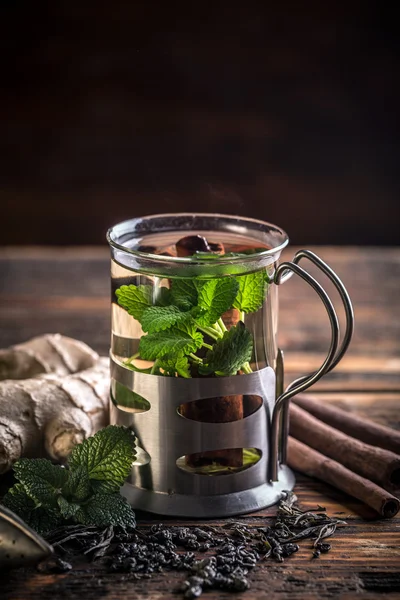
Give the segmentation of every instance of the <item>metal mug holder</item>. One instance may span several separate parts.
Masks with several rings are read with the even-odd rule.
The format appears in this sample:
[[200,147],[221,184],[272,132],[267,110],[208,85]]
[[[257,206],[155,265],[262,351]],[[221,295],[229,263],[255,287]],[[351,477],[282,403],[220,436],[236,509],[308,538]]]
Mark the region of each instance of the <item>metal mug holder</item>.
[[[274,504],[280,499],[282,491],[292,489],[296,480],[287,465],[287,442],[289,427],[289,401],[294,395],[307,389],[337,365],[348,348],[354,328],[354,319],[351,301],[343,284],[331,268],[310,250],[298,251],[292,262],[284,262],[277,267],[274,276],[274,283],[280,285],[294,273],[307,282],[319,295],[327,311],[331,327],[331,342],[327,356],[318,370],[293,382],[284,390],[283,352],[278,351],[276,371],[270,366],[246,375],[215,378],[194,378],[190,379],[166,377],[132,371],[111,358],[111,377],[140,396],[150,399],[151,409],[141,413],[131,413],[120,410],[111,402],[111,423],[127,426],[134,430],[142,459],[139,463],[133,465],[129,479],[122,489],[122,493],[135,508],[170,516],[206,518],[231,516],[261,509]],[[240,394],[259,395],[262,399],[262,404],[257,411],[241,420],[223,423],[200,422],[185,418],[177,411],[182,404],[200,399]],[[217,476],[188,472],[177,465],[177,460],[182,456],[202,452],[235,448],[256,448],[262,453],[258,462],[244,470]],[[338,319],[331,300],[320,284],[298,264],[303,259],[308,259],[330,279],[338,291],[344,306],[346,318],[346,328],[341,344]]]

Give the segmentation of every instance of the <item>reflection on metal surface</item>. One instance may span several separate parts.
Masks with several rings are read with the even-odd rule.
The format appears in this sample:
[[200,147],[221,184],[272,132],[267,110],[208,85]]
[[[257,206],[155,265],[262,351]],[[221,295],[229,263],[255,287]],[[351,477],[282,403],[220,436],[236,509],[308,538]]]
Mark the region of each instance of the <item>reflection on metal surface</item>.
[[151,458],[149,454],[139,446],[136,444],[135,450],[136,452],[135,461],[131,464],[134,466],[143,466],[149,464],[151,460]]
[[[292,471],[286,466],[281,466],[279,470],[279,481],[271,483],[265,483],[239,492],[217,495],[190,495],[178,494],[172,489],[165,493],[154,492],[144,488],[140,488],[128,483],[124,485],[121,491],[131,504],[137,509],[159,514],[192,518],[214,518],[234,516],[262,509],[275,504],[281,499],[283,491],[293,489],[295,481]],[[200,476],[195,476],[202,481],[220,481],[239,477],[242,473],[223,476],[223,478],[207,478]]]
[[2,570],[8,568],[25,566],[35,564],[47,558],[53,551],[51,546],[13,512],[0,505],[0,566]]
[[[151,410],[141,413],[130,413],[120,410],[111,402],[111,422],[131,427],[135,433],[138,445],[151,457],[150,463],[142,466],[133,466],[127,483],[123,489],[127,498],[133,503],[134,507],[169,515],[197,516],[218,516],[248,512],[272,504],[278,500],[283,489],[291,489],[295,480],[288,469],[281,470],[282,480],[277,484],[267,484],[266,478],[269,455],[269,437],[271,417],[275,402],[275,372],[270,366],[246,375],[215,378],[172,378],[131,371],[112,359],[111,364],[111,377],[123,385],[151,402]],[[178,468],[177,461],[181,456],[229,448],[258,448],[262,457],[249,468],[226,474],[222,477],[207,477]],[[195,421],[182,417],[178,412],[179,406],[186,403],[216,397],[238,395],[260,397],[263,402],[260,408],[245,418],[231,422],[217,423]]]

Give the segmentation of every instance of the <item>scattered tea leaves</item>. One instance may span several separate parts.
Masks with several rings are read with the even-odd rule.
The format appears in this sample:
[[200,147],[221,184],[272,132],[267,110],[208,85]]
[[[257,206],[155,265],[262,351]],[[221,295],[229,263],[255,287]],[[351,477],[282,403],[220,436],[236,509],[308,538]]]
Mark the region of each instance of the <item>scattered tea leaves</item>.
[[296,504],[296,496],[289,491],[278,506],[278,513],[274,523],[262,527],[250,526],[240,521],[230,520],[221,528],[208,525],[188,527],[157,524],[135,528],[107,527],[102,528],[89,526],[73,525],[59,528],[49,534],[47,539],[63,559],[73,560],[74,556],[86,556],[92,560],[100,560],[110,572],[123,573],[134,578],[149,577],[154,573],[166,571],[185,571],[187,575],[177,591],[186,599],[199,597],[203,592],[214,590],[242,593],[250,588],[249,573],[259,562],[269,558],[281,563],[299,550],[299,545],[289,540],[294,537],[309,538],[313,541],[311,558],[317,558],[331,549],[330,544],[320,541],[334,532],[344,522],[329,517],[318,507],[318,512],[302,511]]

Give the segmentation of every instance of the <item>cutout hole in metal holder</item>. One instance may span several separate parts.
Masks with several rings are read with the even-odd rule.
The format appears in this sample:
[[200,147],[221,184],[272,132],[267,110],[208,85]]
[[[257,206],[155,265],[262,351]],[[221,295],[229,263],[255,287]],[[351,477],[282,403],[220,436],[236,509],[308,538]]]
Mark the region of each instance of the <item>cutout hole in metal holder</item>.
[[199,460],[203,459],[203,464],[199,467],[191,467],[187,460],[187,456],[182,456],[176,460],[176,464],[178,468],[188,473],[206,476],[222,476],[240,472],[253,467],[262,458],[262,451],[256,448],[228,448],[213,452],[218,456],[218,452],[233,453],[239,454],[241,459],[241,464],[237,467],[229,465],[224,466],[215,462],[204,460],[204,453],[199,453]]
[[110,393],[111,400],[118,409],[123,411],[137,414],[149,411],[151,408],[151,403],[139,394],[128,388],[118,381],[119,380],[112,379]]
[[[223,397],[218,397],[206,398],[199,400],[195,400],[181,405],[177,408],[177,412],[182,418],[200,422],[209,422],[213,423],[222,422],[232,422],[246,418],[256,412],[262,407],[263,401],[262,396],[252,395],[243,395],[241,400],[242,404],[242,408],[240,416],[233,414],[225,414],[224,420],[220,420],[221,416],[217,412],[222,413],[225,404],[234,401],[235,397],[234,395]],[[221,403],[221,407],[217,406]]]

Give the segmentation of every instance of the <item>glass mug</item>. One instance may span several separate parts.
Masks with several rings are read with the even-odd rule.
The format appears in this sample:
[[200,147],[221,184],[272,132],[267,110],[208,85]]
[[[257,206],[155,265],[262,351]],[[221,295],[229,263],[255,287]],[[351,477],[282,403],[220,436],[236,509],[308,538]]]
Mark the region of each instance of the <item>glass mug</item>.
[[[299,251],[291,262],[279,263],[280,253],[288,243],[288,235],[277,226],[258,220],[231,215],[181,213],[152,215],[123,222],[108,230],[107,238],[111,249],[112,311],[110,418],[112,423],[131,427],[136,434],[137,456],[129,478],[122,491],[134,507],[162,514],[192,517],[220,517],[258,510],[278,501],[283,490],[293,488],[295,478],[286,464],[289,406],[290,398],[308,388],[337,364],[347,350],[353,331],[352,305],[346,290],[336,274],[315,254],[306,250]],[[277,345],[278,311],[278,286],[294,274],[299,275],[316,291],[325,306],[331,326],[331,343],[326,359],[318,370],[297,380],[283,390],[283,355]],[[339,324],[332,302],[322,287],[298,262],[310,260],[333,281],[345,307],[346,327],[343,339],[339,342]]]

